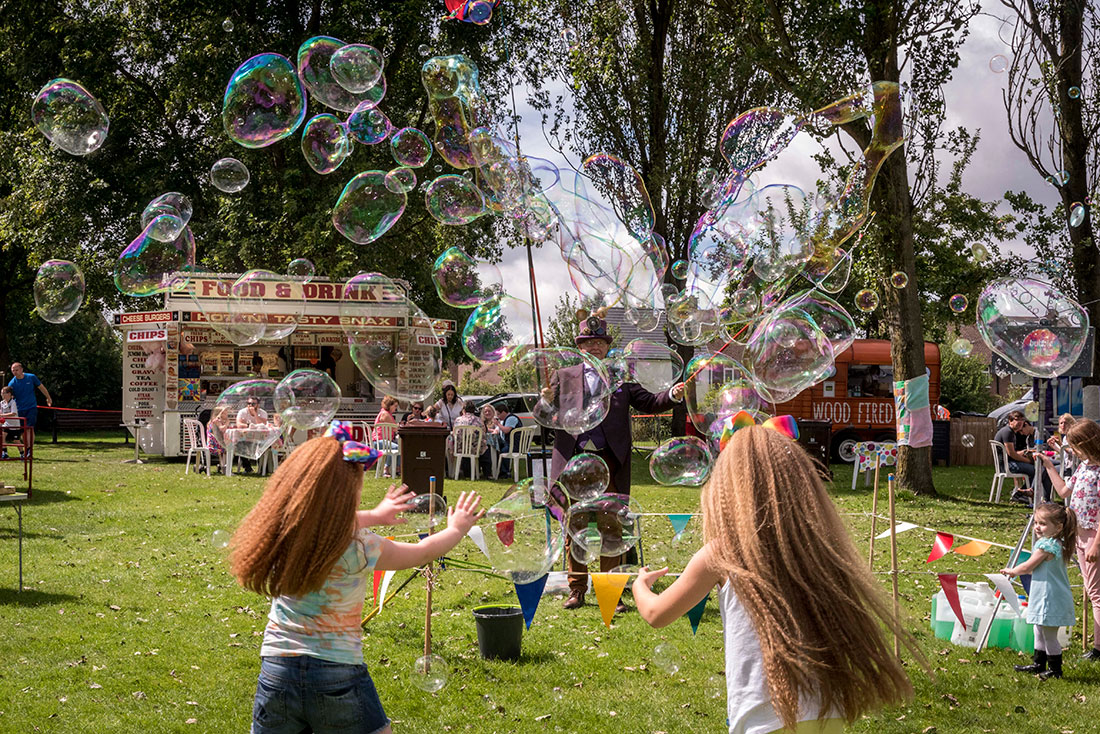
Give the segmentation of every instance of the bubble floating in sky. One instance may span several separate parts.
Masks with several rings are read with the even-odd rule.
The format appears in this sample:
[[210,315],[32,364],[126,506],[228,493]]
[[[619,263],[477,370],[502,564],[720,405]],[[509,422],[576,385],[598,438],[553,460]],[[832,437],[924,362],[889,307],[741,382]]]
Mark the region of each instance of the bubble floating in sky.
[[688,273],[688,269],[689,265],[687,261],[682,259],[680,259],[673,262],[671,268],[672,274],[679,279],[685,279]]
[[812,318],[795,304],[776,308],[757,325],[749,339],[744,356],[754,381],[753,387],[767,402],[780,403],[791,399],[803,390],[823,379],[834,364],[832,343]]
[[327,373],[312,369],[297,369],[286,375],[275,388],[274,407],[282,417],[283,421],[291,426],[304,430],[317,429],[328,425],[334,417],[340,405],[341,391],[337,384]]
[[365,145],[373,145],[381,142],[389,136],[392,130],[392,125],[385,114],[373,106],[363,103],[354,110],[348,118],[346,127],[349,134],[358,142]]
[[468,169],[479,165],[473,154],[470,141],[471,131],[486,124],[489,119],[489,108],[479,88],[477,65],[463,55],[431,57],[422,66],[421,79],[429,99],[429,108],[436,125],[433,141],[436,152],[452,166],[458,169]]
[[214,547],[220,550],[228,547],[231,537],[230,533],[222,529],[218,529],[213,532],[211,536],[211,542]]
[[333,222],[336,229],[349,240],[361,244],[372,242],[385,234],[403,214],[407,201],[406,194],[393,192],[385,185],[386,171],[366,171],[357,175],[348,182],[333,209]]
[[[503,362],[517,357],[535,342],[534,337],[530,303],[503,293],[499,293],[474,307],[462,331],[462,343],[464,351],[474,360],[485,364]],[[475,294],[465,288],[451,292],[455,299],[473,298],[480,299],[493,287],[496,276],[490,272],[485,281],[485,291]]]
[[503,278],[499,269],[496,265],[474,259],[457,247],[452,247],[441,253],[433,264],[432,276],[438,295],[444,303],[461,308],[472,308],[499,296],[503,290]]
[[960,337],[952,342],[951,349],[956,354],[963,357],[967,357],[973,352],[973,344],[968,339]]
[[416,495],[409,503],[410,508],[399,514],[399,519],[404,519],[409,528],[417,532],[423,532],[447,523],[447,505],[442,496],[429,494]]
[[564,530],[562,523],[565,512],[551,493],[545,479],[540,477],[526,479],[512,486],[502,499],[488,509],[481,523],[488,558],[493,570],[509,575],[515,584],[529,583],[543,577],[560,557],[564,544]]
[[222,122],[227,134],[233,141],[247,148],[259,148],[269,146],[294,133],[304,120],[306,109],[305,94],[296,71],[288,59],[278,54],[264,53],[248,59],[234,71],[223,95]]
[[385,75],[380,74],[376,82],[365,91],[353,93],[342,86],[335,76],[331,65],[333,57],[348,45],[334,38],[325,36],[316,36],[305,41],[299,48],[297,56],[298,72],[301,82],[309,92],[313,100],[331,108],[344,112],[351,112],[364,101],[374,107],[384,98],[386,91]]
[[391,170],[385,175],[385,184],[388,190],[395,193],[406,193],[412,191],[417,186],[417,180],[415,172],[410,168],[402,166]]
[[287,274],[288,276],[303,283],[309,283],[313,278],[315,274],[315,266],[308,258],[297,258],[288,263]]
[[1069,224],[1072,227],[1079,227],[1084,221],[1086,212],[1086,208],[1081,202],[1075,202],[1070,205]]
[[[464,16],[464,19],[476,25],[485,25],[490,22],[493,14],[494,3],[490,0],[473,0],[467,3]],[[498,5],[500,0],[495,0]]]
[[230,287],[224,305],[226,317],[211,320],[211,327],[237,346],[248,346],[262,339],[283,339],[295,331],[305,310],[305,298],[302,281],[289,275],[282,275],[266,269],[251,269],[242,274]]
[[31,106],[31,118],[35,125],[51,142],[70,154],[82,156],[97,150],[106,140],[109,127],[108,117],[102,105],[79,83],[61,78],[50,80],[37,94]]
[[895,271],[891,276],[891,284],[894,288],[901,289],[907,287],[909,280],[908,275],[902,271]]
[[149,233],[153,238],[163,242],[168,242],[177,239],[185,227],[190,221],[192,214],[192,205],[190,199],[184,194],[177,192],[168,192],[153,199],[142,212],[141,221],[142,228],[147,228],[151,222],[158,219],[157,226]]
[[992,72],[997,73],[1003,73],[1008,67],[1008,60],[1004,55],[998,54],[992,57],[989,62],[989,67]]
[[579,46],[579,35],[576,30],[571,27],[567,27],[562,30],[561,35],[563,41],[569,50],[572,51],[577,50]]
[[626,376],[628,381],[637,383],[652,393],[660,393],[669,389],[679,381],[684,369],[684,359],[675,351],[665,344],[642,339],[634,339],[622,349],[622,360],[626,369]]
[[166,229],[162,224],[164,218],[179,219],[173,215],[163,214],[153,218],[138,237],[133,240],[121,254],[115,266],[113,275],[116,288],[123,294],[139,297],[150,296],[185,287],[195,263],[195,241],[190,229],[185,226],[174,240],[162,241],[152,236],[153,232]]
[[969,304],[968,298],[962,294],[953,294],[949,300],[949,307],[952,312],[957,313],[963,313],[967,308]]
[[427,135],[417,128],[406,127],[393,132],[390,138],[390,147],[393,158],[399,165],[414,168],[423,167],[429,160],[433,150],[431,142]]
[[68,260],[52,259],[46,261],[39,267],[33,286],[33,292],[37,314],[45,321],[57,324],[66,322],[77,312],[84,299],[85,291],[84,275],[76,264]]
[[1038,420],[1040,409],[1039,403],[1036,401],[1031,401],[1026,403],[1023,409],[1024,417],[1029,421],[1033,422]]
[[971,252],[975,262],[981,263],[987,260],[989,256],[989,252],[985,245],[976,242],[971,248]]
[[351,153],[351,144],[346,127],[333,114],[323,113],[310,119],[303,129],[301,140],[302,153],[308,165],[316,172],[323,175],[337,170]]
[[372,46],[364,44],[348,44],[337,49],[330,58],[329,68],[335,81],[346,90],[356,94],[368,91],[377,84],[383,73],[384,61],[380,52]]
[[754,411],[761,407],[761,398],[754,386],[749,372],[742,364],[725,354],[720,352],[711,354],[697,354],[685,367],[685,402],[689,416],[700,434],[707,435],[715,424],[743,410]]
[[470,223],[487,212],[483,194],[472,182],[459,175],[444,175],[436,178],[425,191],[425,204],[430,215],[439,223],[451,225],[464,225]]
[[710,475],[713,459],[709,449],[704,441],[694,436],[689,437],[675,437],[664,442],[651,455],[649,464],[650,474],[657,483],[668,486],[701,486]]
[[868,289],[862,289],[855,295],[854,302],[856,308],[862,312],[867,313],[874,311],[879,306],[879,299],[878,295],[874,290]]
[[246,187],[250,179],[250,174],[245,164],[234,158],[227,157],[216,161],[212,166],[210,172],[210,181],[213,186],[224,193],[236,193]]
[[572,457],[566,464],[558,478],[558,481],[572,501],[579,501],[594,498],[606,492],[610,482],[610,474],[608,466],[604,459],[594,453],[581,453]]

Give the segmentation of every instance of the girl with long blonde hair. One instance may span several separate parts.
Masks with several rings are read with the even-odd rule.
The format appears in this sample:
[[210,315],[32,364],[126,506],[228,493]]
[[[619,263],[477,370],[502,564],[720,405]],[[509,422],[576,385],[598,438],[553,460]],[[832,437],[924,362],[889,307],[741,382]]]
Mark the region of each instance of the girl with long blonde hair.
[[261,650],[262,663],[253,709],[253,734],[292,731],[390,732],[389,723],[363,660],[361,620],[368,580],[374,570],[398,570],[420,566],[452,550],[480,516],[478,495],[463,493],[448,511],[448,527],[413,544],[394,542],[369,532],[370,526],[404,523],[398,514],[409,509],[413,492],[393,486],[374,510],[359,511],[365,466],[378,458],[377,452],[351,440],[350,426],[336,421],[326,434],[305,442],[283,462],[268,481],[262,497],[238,527],[231,542],[231,571],[242,587],[273,598]]
[[705,546],[695,554],[680,577],[660,595],[650,590],[655,580],[669,571],[643,568],[632,588],[639,613],[651,626],[663,627],[682,616],[717,586],[724,628],[729,729],[730,734],[765,734],[771,732],[838,732],[869,710],[910,700],[914,690],[885,636],[884,627],[898,635],[923,664],[917,645],[894,617],[892,604],[884,595],[855,548],[808,454],[795,442],[765,425],[738,429],[719,456],[712,477],[701,494]]

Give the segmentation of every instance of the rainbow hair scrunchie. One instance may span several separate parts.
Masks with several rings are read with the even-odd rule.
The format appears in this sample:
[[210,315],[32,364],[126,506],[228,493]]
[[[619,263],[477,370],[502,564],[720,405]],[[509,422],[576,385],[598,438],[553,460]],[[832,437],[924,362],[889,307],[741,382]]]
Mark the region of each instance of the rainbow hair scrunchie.
[[333,437],[341,443],[344,460],[361,464],[366,471],[373,468],[382,454],[379,450],[362,443],[352,440],[352,431],[350,423],[337,420],[333,420],[323,436],[328,437]]
[[[740,411],[736,414],[724,419],[721,432],[719,436],[719,451],[724,450],[736,431],[747,426],[755,425],[755,421],[751,414],[746,411]],[[799,435],[797,423],[792,415],[784,415],[770,418],[760,425],[776,431],[793,440],[797,440]]]

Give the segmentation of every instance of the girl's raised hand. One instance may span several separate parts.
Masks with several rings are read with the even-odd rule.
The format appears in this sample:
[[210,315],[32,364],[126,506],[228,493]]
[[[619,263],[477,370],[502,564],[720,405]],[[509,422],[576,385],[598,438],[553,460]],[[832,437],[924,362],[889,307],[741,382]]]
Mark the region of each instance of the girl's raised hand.
[[412,509],[410,502],[416,495],[403,483],[401,486],[391,485],[385,496],[371,512],[372,519],[379,525],[391,525],[406,523],[405,518],[399,518],[397,514]]
[[466,535],[472,526],[486,514],[484,510],[478,511],[481,499],[477,492],[462,492],[455,504],[448,509],[448,527],[458,530],[462,535]]
[[1006,568],[1001,570],[998,572],[1008,577],[1014,577],[1018,575],[1014,568]]
[[647,566],[642,568],[639,572],[635,583],[643,585],[647,589],[652,587],[653,583],[659,578],[668,573],[668,567],[655,570],[651,570]]

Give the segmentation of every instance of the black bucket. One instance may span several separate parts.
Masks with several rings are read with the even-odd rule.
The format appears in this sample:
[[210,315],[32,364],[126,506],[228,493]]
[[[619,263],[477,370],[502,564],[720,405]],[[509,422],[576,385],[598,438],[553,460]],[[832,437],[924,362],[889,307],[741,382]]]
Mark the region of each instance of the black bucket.
[[476,624],[479,649],[482,659],[519,660],[521,652],[521,643],[524,626],[524,618],[521,608],[517,606],[484,605],[473,608],[473,614]]

